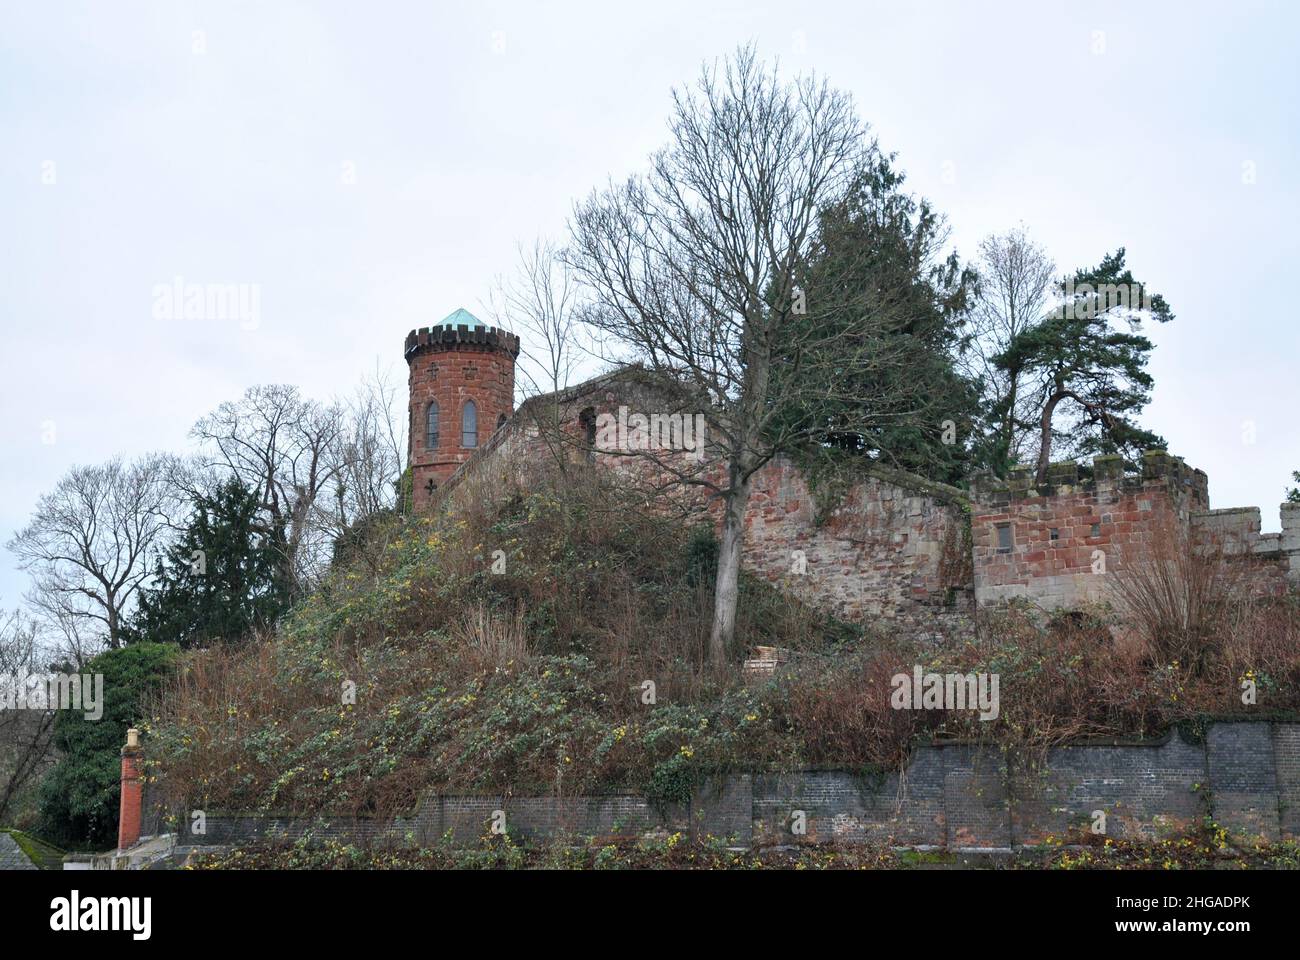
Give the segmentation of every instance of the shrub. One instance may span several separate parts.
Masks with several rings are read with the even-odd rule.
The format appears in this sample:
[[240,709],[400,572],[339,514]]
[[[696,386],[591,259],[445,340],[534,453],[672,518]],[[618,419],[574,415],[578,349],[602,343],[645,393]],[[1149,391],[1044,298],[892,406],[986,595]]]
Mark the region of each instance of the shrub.
[[1126,561],[1113,572],[1113,581],[1125,621],[1159,661],[1181,663],[1198,676],[1206,670],[1215,643],[1229,633],[1250,599],[1242,576],[1249,567],[1244,558],[1232,561],[1221,542],[1196,543],[1190,531],[1167,521],[1158,525],[1145,549],[1122,559]]
[[42,835],[52,841],[69,847],[102,849],[116,845],[120,790],[120,753],[127,729],[142,717],[142,703],[174,670],[179,651],[176,645],[141,642],[105,652],[87,663],[82,673],[104,675],[103,715],[97,720],[87,719],[82,711],[69,710],[56,714],[54,741],[62,755],[41,784],[39,801]]

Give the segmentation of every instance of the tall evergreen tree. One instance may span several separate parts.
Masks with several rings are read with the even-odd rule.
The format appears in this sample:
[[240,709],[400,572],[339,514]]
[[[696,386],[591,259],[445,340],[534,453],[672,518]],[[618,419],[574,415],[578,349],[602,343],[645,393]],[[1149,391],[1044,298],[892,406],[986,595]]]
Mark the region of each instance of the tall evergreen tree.
[[133,638],[161,642],[174,642],[186,647],[221,641],[234,642],[248,637],[254,630],[271,625],[287,607],[291,595],[279,554],[259,517],[259,498],[233,477],[217,488],[213,494],[196,496],[193,514],[182,536],[170,547],[158,564],[154,585],[143,593],[132,627]]
[[[972,271],[961,265],[954,253],[942,253],[949,235],[944,220],[927,202],[903,191],[905,175],[892,167],[893,156],[874,154],[862,166],[845,198],[821,212],[817,245],[799,277],[801,293],[807,298],[807,310],[797,318],[824,328],[820,348],[850,357],[863,353],[896,360],[851,372],[838,404],[805,405],[804,399],[818,396],[819,384],[810,381],[786,392],[791,399],[779,422],[787,430],[792,420],[818,443],[809,450],[812,457],[835,460],[850,452],[940,481],[955,482],[967,473],[971,434],[979,400],[976,385],[961,375],[955,364],[976,279]],[[799,377],[805,366],[786,356],[787,363],[776,367],[774,377]],[[867,310],[887,322],[860,323],[856,320],[865,302]]]

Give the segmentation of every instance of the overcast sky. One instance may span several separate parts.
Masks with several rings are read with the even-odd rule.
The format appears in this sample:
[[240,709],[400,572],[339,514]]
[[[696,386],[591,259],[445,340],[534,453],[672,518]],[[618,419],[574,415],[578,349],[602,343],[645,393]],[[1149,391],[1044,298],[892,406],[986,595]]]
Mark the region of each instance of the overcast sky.
[[[290,382],[321,398],[348,391],[377,361],[402,376],[401,338],[463,305],[477,314],[495,276],[511,269],[516,241],[562,235],[573,200],[608,179],[643,169],[647,153],[664,142],[671,87],[694,79],[702,63],[749,41],[791,73],[814,70],[854,95],[862,115],[920,192],[949,217],[958,251],[969,256],[982,236],[1023,223],[1063,269],[1089,265],[1123,244],[1135,275],[1169,300],[1177,320],[1154,333],[1156,391],[1143,421],[1167,437],[1172,451],[1209,472],[1212,507],[1261,505],[1265,530],[1278,529],[1277,505],[1300,458],[1300,329],[1285,300],[1300,259],[1298,147],[1300,5],[1292,3],[899,3],[488,3],[96,2],[5,0],[0,5],[0,402],[0,543],[24,524],[38,496],[72,465],[158,449],[187,450],[187,430],[199,416],[258,382]],[[175,281],[258,285],[257,323],[157,318],[154,289]],[[26,584],[7,551],[0,558],[0,605],[13,606]]]

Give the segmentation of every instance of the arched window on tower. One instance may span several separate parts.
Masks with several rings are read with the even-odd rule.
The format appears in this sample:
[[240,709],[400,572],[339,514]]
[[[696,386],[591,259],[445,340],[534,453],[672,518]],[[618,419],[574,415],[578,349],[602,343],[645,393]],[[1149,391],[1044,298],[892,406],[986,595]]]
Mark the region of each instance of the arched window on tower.
[[435,400],[429,403],[426,414],[426,449],[430,450],[437,449],[439,442],[439,407]]
[[462,447],[471,448],[476,447],[478,434],[477,423],[477,411],[475,403],[471,400],[465,403],[462,415]]

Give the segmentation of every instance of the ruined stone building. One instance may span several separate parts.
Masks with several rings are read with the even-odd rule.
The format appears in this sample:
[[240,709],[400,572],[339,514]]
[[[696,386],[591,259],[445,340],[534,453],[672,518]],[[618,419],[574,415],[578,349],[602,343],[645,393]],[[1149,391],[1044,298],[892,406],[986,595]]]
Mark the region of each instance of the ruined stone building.
[[[887,620],[918,623],[969,613],[975,607],[1024,597],[1047,610],[1072,609],[1113,599],[1112,575],[1147,556],[1157,536],[1176,535],[1193,544],[1210,545],[1249,563],[1255,591],[1275,595],[1300,586],[1300,504],[1281,504],[1282,533],[1262,534],[1259,507],[1210,510],[1207,475],[1164,451],[1149,451],[1139,473],[1128,473],[1119,457],[1098,457],[1090,466],[1071,462],[1052,464],[1045,486],[1034,486],[1031,468],[1017,468],[1006,481],[980,474],[970,479],[969,492],[896,471],[874,468],[831,504],[819,503],[804,472],[785,456],[772,459],[754,475],[746,520],[744,565],[790,592],[850,621]],[[660,392],[638,368],[625,368],[513,409],[514,365],[521,345],[515,335],[483,325],[460,309],[439,325],[409,333],[404,347],[409,370],[411,468],[415,509],[426,509],[476,471],[507,470],[536,453],[536,431],[528,408],[554,410],[574,446],[587,459],[625,470],[635,459],[603,438],[601,424],[616,425],[619,442],[662,442],[656,431],[682,430],[680,406],[667,411]],[[702,470],[720,467],[706,458]]]

